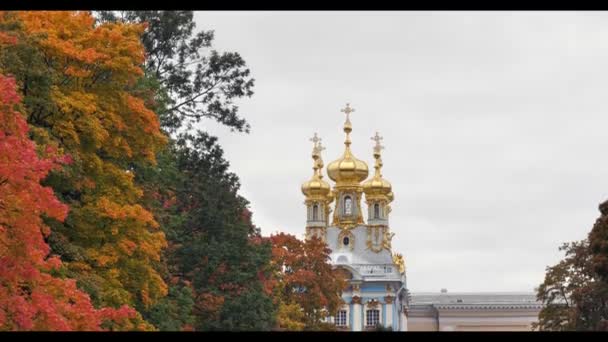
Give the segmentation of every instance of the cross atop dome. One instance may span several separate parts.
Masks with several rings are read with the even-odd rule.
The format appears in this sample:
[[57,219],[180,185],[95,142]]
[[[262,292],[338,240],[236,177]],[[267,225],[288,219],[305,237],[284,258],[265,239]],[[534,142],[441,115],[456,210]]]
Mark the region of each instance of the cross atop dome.
[[316,132],[315,132],[313,137],[309,139],[309,141],[313,142],[314,146],[317,147],[319,142],[322,140],[322,139],[318,137]]
[[372,140],[376,142],[376,144],[374,148],[379,151],[379,150],[384,149],[384,146],[380,144],[380,141],[383,140],[383,137],[380,136],[378,132],[377,133],[376,131],[375,136],[371,137],[371,141]]
[[347,120],[349,120],[349,114],[355,111],[355,109],[351,108],[349,103],[347,103],[345,108],[340,110],[342,111],[341,112],[345,113],[347,117]]
[[326,149],[323,145],[322,147],[322,143],[320,141],[322,139],[319,139],[319,141],[317,144],[317,151],[320,152],[321,152]]

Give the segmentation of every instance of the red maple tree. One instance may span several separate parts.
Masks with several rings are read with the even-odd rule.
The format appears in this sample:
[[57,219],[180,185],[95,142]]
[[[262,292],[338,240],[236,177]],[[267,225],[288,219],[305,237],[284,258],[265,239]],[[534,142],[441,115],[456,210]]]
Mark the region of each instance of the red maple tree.
[[60,157],[50,148],[38,152],[36,146],[28,137],[28,127],[24,118],[18,111],[20,96],[15,92],[16,84],[13,78],[0,75],[0,330],[101,330],[105,323],[114,327],[121,326],[128,328],[128,322],[135,314],[134,310],[126,306],[119,309],[105,308],[98,310],[94,308],[88,295],[77,288],[75,280],[58,277],[52,273],[62,267],[59,257],[49,255],[50,248],[44,239],[51,233],[44,223],[42,217],[64,221],[69,208],[57,199],[51,189],[40,184],[48,172],[64,163],[70,162],[69,157]]

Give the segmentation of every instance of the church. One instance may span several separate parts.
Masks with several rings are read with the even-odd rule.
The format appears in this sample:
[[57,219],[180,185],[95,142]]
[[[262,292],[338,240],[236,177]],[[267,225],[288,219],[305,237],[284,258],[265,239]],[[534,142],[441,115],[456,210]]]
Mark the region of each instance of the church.
[[530,330],[541,308],[532,294],[473,294],[469,293],[448,295],[446,289],[439,294],[410,294],[407,289],[406,267],[403,256],[392,250],[391,241],[394,235],[390,228],[389,218],[394,197],[391,184],[382,174],[382,138],[377,132],[373,138],[374,173],[368,180],[369,172],[367,163],[355,157],[352,152],[350,134],[352,130],[350,114],[355,111],[348,103],[342,111],[346,116],[343,128],[345,135],[343,156],[327,164],[327,176],[334,182],[333,187],[323,178],[324,163],[321,154],[324,149],[316,132],[311,140],[313,144],[313,175],[301,187],[307,211],[306,238],[316,237],[326,242],[331,250],[331,263],[345,274],[348,280],[348,287],[342,292],[343,306],[330,320],[339,330],[352,331],[362,331],[388,329],[395,331],[513,330]]

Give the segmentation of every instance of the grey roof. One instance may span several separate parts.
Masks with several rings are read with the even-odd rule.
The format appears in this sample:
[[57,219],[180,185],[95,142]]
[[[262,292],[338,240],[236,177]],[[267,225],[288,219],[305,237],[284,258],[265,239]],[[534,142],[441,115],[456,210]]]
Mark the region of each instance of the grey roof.
[[484,305],[495,305],[524,304],[537,305],[541,303],[536,300],[536,296],[534,293],[516,292],[455,292],[453,293],[412,293],[410,301],[410,305],[427,304],[457,304],[467,306],[471,304]]

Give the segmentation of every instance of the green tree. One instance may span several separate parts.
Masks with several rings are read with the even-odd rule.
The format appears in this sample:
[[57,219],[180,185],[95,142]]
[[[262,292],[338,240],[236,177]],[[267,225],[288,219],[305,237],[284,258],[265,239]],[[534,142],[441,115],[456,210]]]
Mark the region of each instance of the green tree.
[[590,250],[593,267],[594,272],[605,282],[608,282],[608,201],[605,201],[600,204],[599,208],[601,215],[596,221],[589,235]]
[[[602,215],[597,221],[588,238],[582,241],[567,243],[561,246],[560,250],[565,251],[565,258],[557,264],[547,268],[544,282],[540,285],[537,291],[537,299],[545,305],[539,314],[539,321],[533,325],[533,329],[557,331],[580,330],[601,330],[608,331],[608,284],[604,275],[599,272],[603,271],[602,258],[597,256],[603,252],[601,239],[605,228],[607,210],[607,203],[605,201],[600,207]],[[591,246],[601,246],[595,249]]]
[[[177,228],[174,242],[178,246],[173,254],[171,263],[175,265],[183,279],[192,283],[196,293],[196,329],[227,330],[231,329],[248,330],[272,326],[274,313],[270,296],[264,291],[262,280],[266,275],[271,251],[269,243],[261,241],[259,229],[251,223],[251,215],[247,208],[248,202],[238,194],[240,185],[236,175],[228,171],[229,164],[223,157],[223,151],[217,143],[217,139],[199,131],[196,136],[192,136],[179,142],[177,152],[178,168],[183,172],[184,176],[176,191],[177,201],[177,209],[186,216],[184,223]],[[260,311],[253,316],[251,306],[247,305],[247,300],[253,300],[258,303],[256,309]]]
[[164,128],[173,132],[182,127],[191,128],[193,124],[204,118],[211,119],[240,132],[249,132],[250,126],[240,115],[233,100],[253,94],[254,79],[250,77],[250,72],[243,58],[236,52],[221,52],[211,49],[214,36],[213,30],[195,32],[196,25],[193,19],[193,11],[99,11],[98,16],[100,21],[139,23],[146,23],[148,27],[141,38],[147,53],[144,67],[147,77],[156,79],[162,92],[168,95],[164,110],[158,111]]

